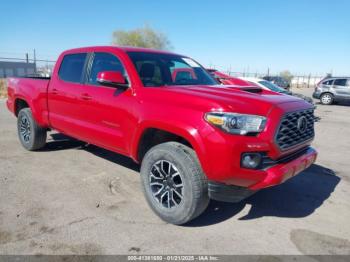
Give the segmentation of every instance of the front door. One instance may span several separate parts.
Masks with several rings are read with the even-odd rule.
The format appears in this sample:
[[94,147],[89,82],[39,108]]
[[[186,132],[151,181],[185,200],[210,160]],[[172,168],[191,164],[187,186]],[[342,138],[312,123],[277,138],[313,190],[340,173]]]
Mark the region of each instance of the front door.
[[127,146],[131,139],[136,122],[133,112],[134,104],[135,100],[132,94],[131,88],[126,89],[115,87],[104,86],[99,84],[97,80],[97,76],[99,72],[108,71],[120,71],[127,79],[127,75],[124,67],[120,60],[114,54],[102,52],[98,52],[91,55],[90,68],[88,69],[85,87],[85,94],[90,98],[85,102],[86,113],[85,118],[90,130],[89,134],[90,136],[88,140],[97,145],[122,153],[127,153],[128,149]]

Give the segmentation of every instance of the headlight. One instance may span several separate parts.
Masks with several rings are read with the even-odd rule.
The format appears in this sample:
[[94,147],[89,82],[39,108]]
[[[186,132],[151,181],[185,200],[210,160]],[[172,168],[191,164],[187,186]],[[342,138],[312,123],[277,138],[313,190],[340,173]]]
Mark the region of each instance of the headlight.
[[205,114],[205,118],[207,122],[229,133],[236,134],[245,135],[249,133],[257,133],[263,131],[266,123],[266,118],[262,116],[244,114],[220,112],[211,112]]

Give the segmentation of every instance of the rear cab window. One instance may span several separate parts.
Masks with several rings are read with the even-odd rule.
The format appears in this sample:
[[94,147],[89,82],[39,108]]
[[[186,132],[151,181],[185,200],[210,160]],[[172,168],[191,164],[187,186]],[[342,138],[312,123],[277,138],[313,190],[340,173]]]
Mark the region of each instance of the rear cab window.
[[64,81],[68,82],[77,83],[81,83],[83,79],[85,64],[87,56],[87,53],[78,53],[76,54],[69,54],[65,55],[61,63],[61,65],[58,74],[59,78]]

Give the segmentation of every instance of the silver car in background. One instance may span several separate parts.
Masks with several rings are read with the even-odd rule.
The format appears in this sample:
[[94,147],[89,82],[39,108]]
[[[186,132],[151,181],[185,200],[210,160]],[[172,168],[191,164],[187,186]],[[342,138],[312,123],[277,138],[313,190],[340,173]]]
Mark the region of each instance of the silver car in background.
[[350,101],[350,77],[331,77],[322,80],[316,85],[315,90],[313,94],[313,98],[320,99],[321,104],[327,105],[331,105],[335,102],[348,101]]

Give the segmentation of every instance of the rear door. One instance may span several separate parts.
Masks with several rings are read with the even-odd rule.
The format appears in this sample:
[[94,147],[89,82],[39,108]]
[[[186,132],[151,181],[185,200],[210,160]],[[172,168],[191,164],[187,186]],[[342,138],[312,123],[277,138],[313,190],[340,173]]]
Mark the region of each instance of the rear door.
[[338,98],[347,99],[345,98],[350,98],[350,95],[348,83],[348,79],[344,78],[339,78],[334,80],[333,88],[335,93]]
[[87,97],[83,97],[85,87],[83,83],[85,75],[84,73],[86,68],[89,55],[86,53],[77,53],[73,54],[68,54],[63,57],[60,67],[56,75],[53,76],[49,85],[48,96],[49,120],[52,127],[66,134],[83,140],[87,137],[86,130],[86,123],[85,119],[86,111],[86,105],[85,105]]

